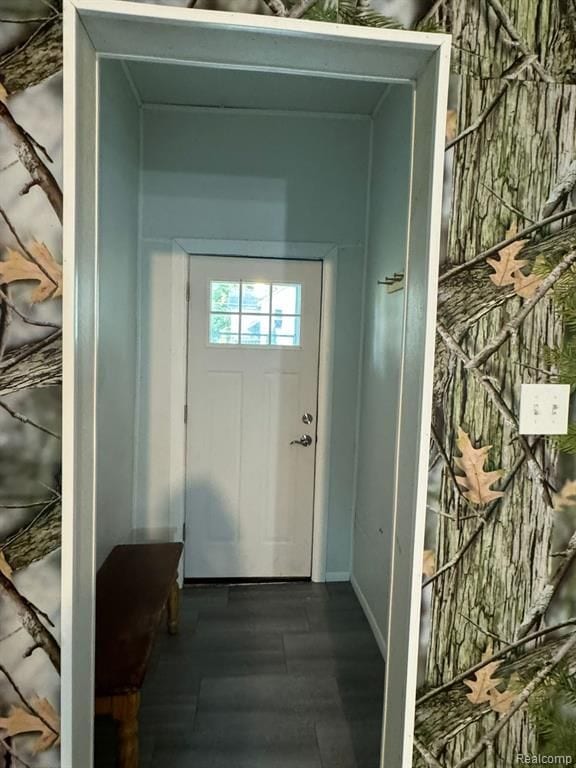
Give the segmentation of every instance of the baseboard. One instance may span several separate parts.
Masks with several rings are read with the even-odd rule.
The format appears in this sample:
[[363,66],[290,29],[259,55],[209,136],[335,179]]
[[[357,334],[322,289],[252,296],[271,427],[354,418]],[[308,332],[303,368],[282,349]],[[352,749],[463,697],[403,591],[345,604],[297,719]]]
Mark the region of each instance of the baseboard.
[[351,584],[364,612],[372,630],[375,638],[383,657],[386,658],[386,643],[384,638],[373,613],[365,596],[356,580],[353,574],[350,577]]
[[342,571],[340,572],[327,572],[325,576],[326,582],[350,582],[350,571]]

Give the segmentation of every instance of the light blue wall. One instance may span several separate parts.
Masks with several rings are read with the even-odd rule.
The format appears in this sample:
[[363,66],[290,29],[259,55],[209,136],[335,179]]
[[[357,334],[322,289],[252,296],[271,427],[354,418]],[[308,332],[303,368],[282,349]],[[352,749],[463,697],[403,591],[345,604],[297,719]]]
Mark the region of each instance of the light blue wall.
[[337,341],[334,352],[333,404],[329,502],[330,516],[328,528],[327,555],[327,572],[334,574],[350,572],[352,552],[352,527],[354,503],[354,489],[358,392],[361,335],[362,293],[364,274],[365,247],[339,249],[338,258],[337,297],[335,333]]
[[374,122],[372,171],[366,281],[364,304],[364,333],[361,378],[361,401],[359,425],[357,492],[354,531],[353,575],[370,609],[382,637],[386,635],[392,542],[392,515],[395,463],[394,459],[399,403],[399,376],[401,365],[404,291],[388,294],[385,287],[376,283],[387,275],[403,271],[406,257],[411,155],[411,130],[412,90],[407,86],[396,86],[382,105]]
[[333,463],[331,468],[327,571],[342,574],[350,570],[358,370],[370,125],[367,118],[268,113],[148,107],[143,110],[143,173],[141,350],[140,435],[146,436],[139,447],[137,477],[136,526],[162,525],[155,511],[166,510],[168,491],[170,393],[165,379],[170,322],[169,268],[163,268],[170,258],[172,238],[329,242],[339,245],[335,358],[336,362],[332,436]]
[[349,244],[363,243],[365,222],[364,207],[366,186],[368,119],[336,118],[282,114],[216,110],[198,111],[182,108],[149,108],[144,111],[144,163],[143,236],[153,238],[183,237],[289,241],[322,241]]
[[137,297],[139,154],[139,109],[119,62],[103,59],[100,70],[101,105],[99,130],[100,164],[98,226],[98,278],[97,385],[98,413],[96,454],[97,468],[97,546],[96,559],[99,566],[113,546],[130,540],[132,528],[134,433],[137,355]]

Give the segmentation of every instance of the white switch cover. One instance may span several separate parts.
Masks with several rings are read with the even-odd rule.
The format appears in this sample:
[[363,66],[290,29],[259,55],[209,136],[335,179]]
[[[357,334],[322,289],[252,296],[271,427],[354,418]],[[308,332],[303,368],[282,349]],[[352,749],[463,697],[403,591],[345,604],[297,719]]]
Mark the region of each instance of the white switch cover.
[[536,435],[559,434],[567,434],[568,426],[570,391],[570,386],[563,384],[521,384],[520,411],[520,434]]

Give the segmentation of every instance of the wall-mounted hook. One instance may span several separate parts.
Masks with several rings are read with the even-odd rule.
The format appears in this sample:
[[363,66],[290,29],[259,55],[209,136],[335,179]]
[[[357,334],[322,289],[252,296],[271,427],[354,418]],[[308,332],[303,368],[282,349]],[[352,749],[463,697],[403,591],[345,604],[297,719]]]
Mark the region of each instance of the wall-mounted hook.
[[379,285],[385,285],[387,288],[387,292],[390,293],[400,290],[404,288],[404,273],[394,272],[392,276],[386,276],[384,280],[379,280],[377,281]]

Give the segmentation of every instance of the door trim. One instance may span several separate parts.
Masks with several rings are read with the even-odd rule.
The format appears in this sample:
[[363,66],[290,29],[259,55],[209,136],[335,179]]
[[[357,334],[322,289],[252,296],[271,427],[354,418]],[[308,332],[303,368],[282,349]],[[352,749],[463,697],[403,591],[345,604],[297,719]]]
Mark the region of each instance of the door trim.
[[174,238],[172,242],[172,281],[171,346],[173,351],[170,371],[171,425],[170,455],[178,458],[170,466],[170,528],[178,533],[183,530],[186,512],[184,496],[178,490],[185,486],[186,474],[186,428],[183,417],[186,403],[187,373],[187,328],[188,312],[186,295],[189,269],[189,255],[200,255],[251,257],[322,261],[322,296],[319,349],[317,438],[314,487],[311,578],[313,582],[324,582],[326,578],[327,537],[329,510],[329,485],[331,454],[331,425],[333,389],[336,290],[337,278],[338,249],[333,243],[321,243]]
[[[93,766],[93,724],[95,537],[94,449],[96,417],[94,348],[96,341],[94,293],[99,284],[95,264],[98,209],[93,196],[98,189],[97,123],[100,106],[97,89],[99,56],[168,62],[167,53],[189,64],[195,55],[210,66],[310,74],[355,80],[402,81],[414,84],[416,109],[413,163],[412,207],[409,226],[411,263],[427,263],[426,273],[413,284],[411,270],[407,274],[407,288],[416,300],[407,323],[410,358],[403,363],[405,388],[403,392],[401,460],[411,467],[413,482],[402,487],[394,513],[396,523],[390,593],[391,619],[385,635],[389,638],[385,694],[391,706],[385,709],[382,753],[379,765],[412,766],[414,707],[416,687],[421,588],[421,556],[424,537],[428,446],[433,370],[434,330],[441,220],[444,139],[451,40],[449,35],[340,25],[318,22],[101,0],[64,0],[64,177],[65,199],[63,265],[65,282],[63,336],[63,376],[64,390],[62,508],[62,686],[61,691],[62,765]],[[308,39],[311,45],[304,61],[294,62],[294,43]],[[210,42],[225,33],[235,44],[216,49]],[[190,42],[201,38],[202,50]],[[425,339],[417,334],[425,323]],[[158,42],[153,51],[149,40]]]

